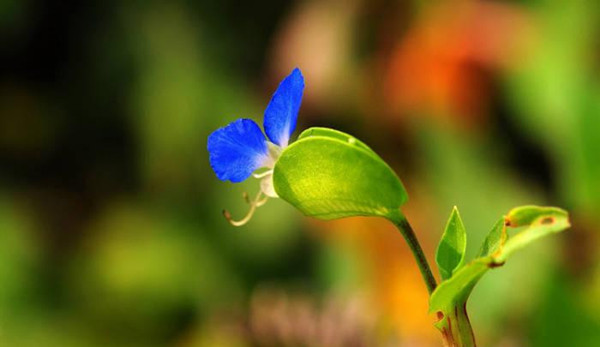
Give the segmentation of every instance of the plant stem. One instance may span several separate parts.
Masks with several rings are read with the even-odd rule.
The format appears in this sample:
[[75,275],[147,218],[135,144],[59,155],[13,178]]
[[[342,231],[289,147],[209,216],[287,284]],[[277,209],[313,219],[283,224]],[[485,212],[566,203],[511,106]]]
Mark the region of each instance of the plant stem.
[[[475,347],[476,345],[472,329],[466,310],[466,302],[461,305],[455,307],[447,312],[439,312],[441,320],[438,328],[442,333],[445,345],[449,347]],[[414,256],[430,295],[431,295],[436,288],[437,284],[425,255],[410,224],[402,213],[398,213],[388,218],[399,230],[407,242]]]
[[442,312],[438,312],[438,318],[441,318],[435,326],[441,331],[444,341],[444,345],[450,347],[476,347],[476,343],[472,328],[466,310],[466,302],[458,303]]
[[399,230],[408,244],[417,262],[417,264],[421,273],[430,295],[431,295],[436,288],[437,284],[425,255],[422,249],[410,224],[402,213],[399,212],[393,216],[387,217]]

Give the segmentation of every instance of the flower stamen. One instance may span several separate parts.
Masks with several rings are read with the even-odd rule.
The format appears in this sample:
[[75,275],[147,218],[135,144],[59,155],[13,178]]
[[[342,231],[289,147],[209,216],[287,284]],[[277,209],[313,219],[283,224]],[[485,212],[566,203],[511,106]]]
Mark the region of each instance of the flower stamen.
[[244,200],[247,204],[251,204],[250,197],[249,199],[249,194],[247,192],[243,192],[242,196]]
[[263,195],[261,191],[259,191],[255,199],[251,201],[249,201],[247,193],[244,193],[244,200],[250,204],[250,208],[246,215],[242,219],[238,220],[233,220],[229,211],[223,209],[223,214],[225,218],[231,225],[236,226],[242,226],[250,221],[257,208],[263,205],[267,202],[268,198],[267,196],[261,196]]
[[263,196],[265,197],[261,200],[256,201],[256,203],[255,203],[257,208],[263,205],[267,202],[269,198],[268,196]]
[[271,174],[272,174],[273,170],[266,170],[266,171],[259,173],[254,173],[251,175],[255,178],[260,179],[265,177]]

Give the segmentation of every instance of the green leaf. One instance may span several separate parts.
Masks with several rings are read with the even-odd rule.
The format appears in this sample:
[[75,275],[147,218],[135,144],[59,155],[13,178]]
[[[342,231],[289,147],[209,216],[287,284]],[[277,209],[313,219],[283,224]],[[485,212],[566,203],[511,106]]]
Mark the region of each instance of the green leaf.
[[316,136],[320,136],[332,138],[342,140],[340,141],[351,143],[361,148],[366,150],[375,155],[376,155],[374,151],[369,147],[361,141],[346,133],[333,129],[326,128],[320,127],[314,127],[306,130],[302,132],[298,138],[298,140],[310,137]]
[[436,261],[442,280],[445,280],[451,277],[453,272],[461,266],[464,262],[467,241],[465,228],[458,211],[457,207],[455,206],[452,211],[437,249],[436,254]]
[[[496,223],[484,242],[478,256],[472,261],[456,270],[451,278],[441,283],[430,297],[430,313],[437,312],[439,320],[435,325],[445,334],[450,336],[455,340],[469,340],[468,331],[464,327],[469,324],[464,309],[468,298],[472,290],[479,280],[489,269],[501,266],[513,252],[542,237],[567,229],[570,225],[567,212],[561,209],[552,207],[524,206],[513,209],[502,219]],[[509,229],[516,230],[516,234],[509,237]],[[461,310],[464,311],[462,316],[455,313]]]
[[512,227],[518,227],[531,224],[533,223],[543,215],[544,216],[551,219],[555,217],[564,217],[566,213],[565,211],[559,208],[553,207],[543,207],[532,205],[527,205],[512,209],[509,213],[505,218],[506,224]]
[[506,219],[502,218],[498,220],[489,233],[483,243],[477,256],[478,257],[484,257],[493,254],[500,246],[504,242],[506,237],[505,228],[505,220]]
[[279,196],[297,208],[306,215],[322,219],[332,219],[351,216],[379,216],[389,218],[400,213],[399,207],[407,201],[407,194],[400,180],[389,166],[367,146],[356,138],[341,132],[324,128],[311,128],[302,133],[297,141],[282,151],[281,155],[275,165],[273,175],[274,188]]
[[506,225],[513,228],[520,227],[526,227],[526,228],[508,239],[502,247],[500,252],[494,258],[494,262],[502,264],[515,251],[540,238],[553,233],[557,233],[569,227],[570,225],[567,212],[561,209],[552,207],[524,206],[510,211],[506,218]]

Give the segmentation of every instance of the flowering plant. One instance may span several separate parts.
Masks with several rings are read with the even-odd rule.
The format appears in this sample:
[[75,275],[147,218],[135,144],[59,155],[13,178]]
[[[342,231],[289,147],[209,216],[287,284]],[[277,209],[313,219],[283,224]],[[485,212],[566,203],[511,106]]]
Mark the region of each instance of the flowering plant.
[[252,202],[248,215],[239,221],[232,220],[230,214],[224,213],[230,223],[237,226],[247,223],[256,209],[272,197],[279,197],[309,216],[325,220],[353,216],[367,216],[382,217],[393,223],[404,237],[414,255],[430,295],[429,311],[436,314],[438,319],[435,325],[441,332],[447,346],[475,346],[475,340],[466,310],[466,302],[475,285],[488,270],[502,266],[513,252],[544,236],[562,231],[570,226],[567,211],[554,207],[524,206],[515,208],[499,219],[488,235],[475,259],[465,261],[467,234],[457,208],[453,209],[438,246],[435,258],[441,280],[438,284],[414,232],[401,210],[408,197],[401,181],[390,167],[368,146],[352,136],[336,130],[324,128],[310,128],[301,133],[296,142],[288,146],[289,140],[295,128],[304,88],[304,79],[299,69],[295,69],[279,85],[265,111],[264,122],[265,137],[256,123],[248,119],[241,119],[215,131],[207,138],[211,165],[219,179],[240,182],[253,175],[261,180],[259,193]]

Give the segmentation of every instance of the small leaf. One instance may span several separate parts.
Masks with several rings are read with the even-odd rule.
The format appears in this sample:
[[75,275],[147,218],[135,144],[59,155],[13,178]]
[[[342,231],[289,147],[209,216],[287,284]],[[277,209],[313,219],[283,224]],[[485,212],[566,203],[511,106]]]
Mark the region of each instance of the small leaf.
[[570,224],[567,212],[561,209],[552,207],[524,206],[510,211],[506,218],[506,224],[511,227],[518,227],[527,226],[526,229],[511,237],[505,242],[500,253],[495,258],[495,262],[502,263],[515,251],[540,238],[550,234],[559,232],[569,227]]
[[464,262],[466,247],[466,232],[462,221],[456,206],[455,206],[452,211],[447,223],[436,252],[436,261],[442,280],[446,280],[452,276],[453,271],[461,266]]
[[324,128],[311,128],[301,134],[299,140],[283,150],[274,168],[273,181],[276,192],[282,198],[297,208],[306,215],[322,219],[331,219],[352,216],[377,216],[388,217],[399,214],[399,207],[407,201],[407,194],[400,180],[389,166],[366,145],[348,134]]
[[483,243],[477,257],[484,257],[493,254],[500,246],[505,240],[507,236],[506,233],[505,218],[500,218],[502,219],[498,220],[489,233]]
[[543,216],[550,218],[554,216],[559,217],[565,217],[566,211],[559,208],[553,207],[544,207],[532,205],[527,205],[512,209],[506,217],[506,221],[509,226],[513,227],[517,227],[525,225],[531,224],[537,219]]

